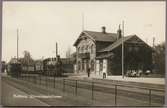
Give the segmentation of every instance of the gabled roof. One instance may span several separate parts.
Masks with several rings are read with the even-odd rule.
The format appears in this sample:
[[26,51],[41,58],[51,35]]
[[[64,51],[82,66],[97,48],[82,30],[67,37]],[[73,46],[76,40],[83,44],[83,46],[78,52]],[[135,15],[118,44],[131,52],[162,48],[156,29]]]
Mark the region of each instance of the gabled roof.
[[96,57],[96,59],[100,59],[112,57],[114,54],[112,53],[103,53],[105,54],[100,54],[100,55]]
[[109,42],[114,41],[115,41],[117,37],[117,33],[107,33],[106,31],[106,33],[91,31],[83,31],[84,33],[89,35],[96,41],[111,41]]
[[115,42],[107,47],[99,51],[100,52],[102,52],[111,51],[117,47],[122,44],[122,40],[124,42],[133,37],[134,36],[136,35],[133,35],[129,36],[123,37],[119,39]]
[[[92,40],[97,41],[108,42],[112,42],[116,40],[117,38],[117,33],[106,33],[108,32],[104,33],[102,32],[88,31],[83,31],[80,36],[83,34],[84,34],[92,39]],[[81,37],[79,37],[74,44],[75,47],[80,39],[79,38]]]
[[134,35],[128,35],[130,36],[123,37],[119,39],[112,44],[105,48],[97,52],[104,52],[111,51],[116,48],[122,44],[122,40],[124,42],[126,42],[133,38],[137,39],[137,40],[141,42],[137,42],[135,39],[135,44],[136,42],[141,44],[141,43],[145,45],[151,49],[152,49],[149,45],[139,38],[138,36]]

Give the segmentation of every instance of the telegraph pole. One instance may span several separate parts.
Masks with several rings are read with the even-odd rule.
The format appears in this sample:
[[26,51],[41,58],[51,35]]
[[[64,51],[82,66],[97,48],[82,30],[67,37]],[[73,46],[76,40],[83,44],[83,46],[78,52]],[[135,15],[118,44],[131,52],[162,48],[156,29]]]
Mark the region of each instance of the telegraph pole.
[[153,37],[153,49],[155,46],[155,37]]
[[19,29],[17,29],[17,62],[18,60],[19,56],[18,53],[18,49],[19,51],[18,47],[19,35]]
[[122,23],[122,78],[124,78],[124,20]]
[[82,11],[82,31],[84,31],[84,13]]
[[56,58],[58,54],[58,46],[56,41]]

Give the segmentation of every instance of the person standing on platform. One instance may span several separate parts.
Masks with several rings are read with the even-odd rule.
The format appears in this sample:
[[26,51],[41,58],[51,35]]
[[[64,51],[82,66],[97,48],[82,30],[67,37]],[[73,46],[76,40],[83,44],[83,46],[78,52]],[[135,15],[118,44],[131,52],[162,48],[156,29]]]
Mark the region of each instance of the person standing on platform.
[[87,71],[88,77],[90,77],[90,68],[88,68]]

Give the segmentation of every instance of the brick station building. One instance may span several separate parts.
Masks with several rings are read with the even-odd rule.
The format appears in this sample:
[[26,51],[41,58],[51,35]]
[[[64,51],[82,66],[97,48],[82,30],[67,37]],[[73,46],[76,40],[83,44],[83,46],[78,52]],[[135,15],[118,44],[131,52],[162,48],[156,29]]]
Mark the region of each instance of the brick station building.
[[91,72],[91,74],[100,75],[104,75],[104,73],[107,75],[121,75],[122,65],[121,56],[122,58],[122,40],[124,43],[124,70],[125,74],[129,71],[139,71],[146,72],[146,70],[148,70],[153,71],[151,70],[152,62],[152,48],[136,35],[131,35],[122,37],[122,32],[120,28],[120,26],[116,33],[110,33],[106,32],[106,28],[102,26],[102,30],[101,32],[89,31],[85,31],[81,32],[78,38],[75,42],[74,45],[76,48],[76,72],[78,73],[87,74],[87,69],[90,68]]

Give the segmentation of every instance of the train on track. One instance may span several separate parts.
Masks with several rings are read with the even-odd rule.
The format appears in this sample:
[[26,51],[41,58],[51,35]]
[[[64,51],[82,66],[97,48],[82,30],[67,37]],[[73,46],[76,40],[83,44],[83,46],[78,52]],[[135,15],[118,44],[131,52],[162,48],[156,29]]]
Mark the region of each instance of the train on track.
[[18,62],[10,63],[8,63],[7,68],[7,73],[12,76],[14,77],[18,77],[22,74],[38,74],[48,76],[63,76],[64,73],[67,73],[68,70],[73,71],[73,64],[62,63],[62,62],[59,56],[56,58],[48,58],[43,60],[39,62],[35,62],[32,64],[26,65],[22,63]]

